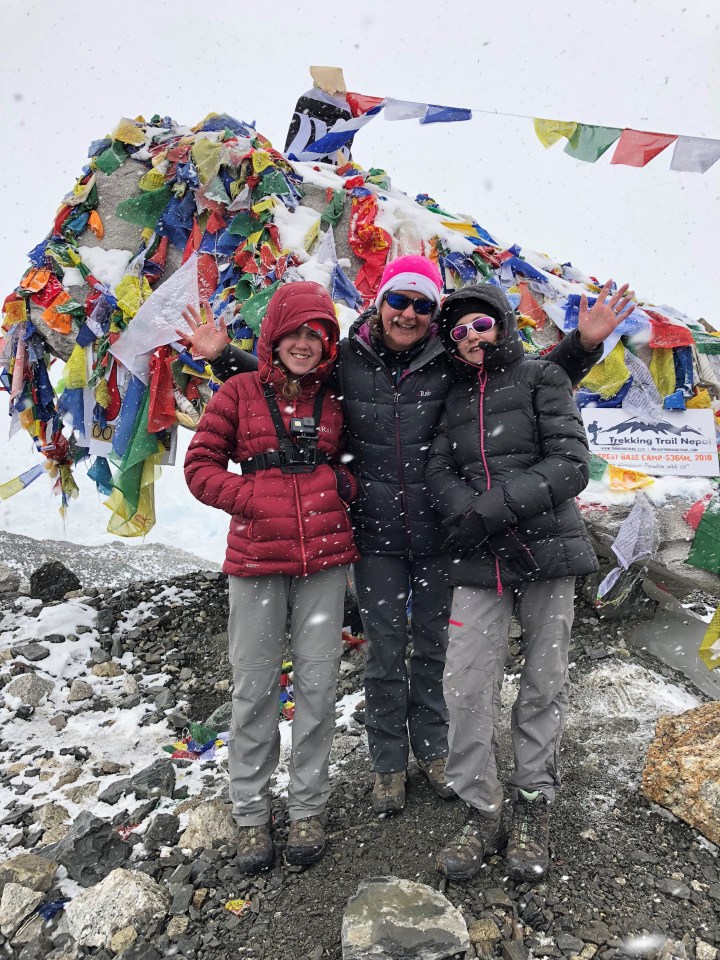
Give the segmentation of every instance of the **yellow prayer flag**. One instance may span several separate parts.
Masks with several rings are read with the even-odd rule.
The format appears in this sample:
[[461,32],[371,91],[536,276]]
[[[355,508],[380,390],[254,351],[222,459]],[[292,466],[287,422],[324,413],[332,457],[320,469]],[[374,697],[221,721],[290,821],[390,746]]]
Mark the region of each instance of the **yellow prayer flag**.
[[137,126],[137,124],[131,120],[126,118],[122,118],[111,135],[112,140],[117,140],[123,143],[135,146],[140,146],[144,144],[146,140],[146,136],[143,130]]
[[628,491],[636,490],[651,485],[654,481],[654,479],[643,473],[629,469],[621,468],[608,464],[608,476],[610,489]]
[[142,176],[138,182],[138,185],[141,190],[148,191],[152,191],[160,188],[165,185],[165,177],[163,173],[153,169],[151,169]]
[[306,233],[303,242],[304,249],[309,252],[313,245],[318,240],[321,219],[319,217],[311,226]]
[[275,202],[272,196],[264,198],[251,206],[252,211],[258,215],[266,211],[274,209]]
[[601,361],[595,365],[581,382],[582,386],[594,393],[598,394],[605,400],[615,396],[630,377],[630,373],[624,361],[625,347],[620,340],[610,353]]
[[24,489],[26,489],[20,478],[16,477],[0,485],[0,500],[4,500],[8,499]]
[[111,398],[107,382],[103,377],[97,384],[94,391],[95,400],[104,410],[109,406]]
[[27,319],[27,310],[25,300],[21,300],[13,301],[6,303],[3,325],[3,328],[7,330],[16,323],[23,322]]
[[191,153],[193,161],[197,169],[199,178],[202,184],[207,183],[216,176],[220,168],[221,158],[222,144],[205,139],[200,139],[194,143]]
[[702,409],[711,407],[711,398],[706,388],[701,388],[696,395],[689,399],[686,403],[686,407],[689,409]]
[[139,277],[127,273],[116,286],[115,293],[119,306],[124,316],[129,319],[135,316],[140,306],[151,295],[152,290],[146,277],[142,277],[142,284]]
[[538,138],[545,148],[548,148],[565,136],[569,141],[577,129],[577,123],[570,121],[563,121],[535,118],[534,123],[535,132]]
[[698,655],[709,670],[713,670],[720,665],[720,643],[717,650],[712,650],[720,638],[720,605],[716,610],[708,626],[698,651]]
[[676,390],[676,378],[673,352],[672,348],[663,348],[657,347],[652,350],[652,355],[648,369],[661,396],[666,397]]
[[78,344],[75,345],[63,371],[63,377],[66,389],[75,389],[85,387],[87,383],[86,349]]
[[252,156],[252,163],[254,174],[262,173],[267,167],[272,165],[273,161],[269,153],[263,150],[255,150]]

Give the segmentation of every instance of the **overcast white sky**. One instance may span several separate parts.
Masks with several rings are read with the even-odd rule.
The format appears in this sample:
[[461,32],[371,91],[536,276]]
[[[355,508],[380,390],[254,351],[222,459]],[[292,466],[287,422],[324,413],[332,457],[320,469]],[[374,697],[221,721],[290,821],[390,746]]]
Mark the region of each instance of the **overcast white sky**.
[[[587,0],[583,3],[522,0],[510,4],[369,0],[348,4],[295,3],[243,4],[221,0],[199,4],[185,0],[101,4],[84,0],[4,0],[0,20],[6,40],[0,65],[5,141],[1,157],[5,201],[0,226],[0,294],[7,295],[26,267],[26,252],[46,234],[56,207],[81,170],[90,141],[108,133],[121,116],[163,114],[192,125],[212,110],[252,122],[281,149],[296,97],[310,86],[309,64],[341,65],[350,90],[375,95],[720,139],[720,6],[713,0],[684,4],[665,0]],[[570,159],[559,145],[546,151],[535,137],[531,120],[480,114],[467,123],[421,126],[415,121],[373,121],[356,139],[354,154],[359,163],[387,168],[395,185],[412,195],[427,191],[452,212],[471,212],[483,226],[503,238],[552,255],[602,279],[628,280],[642,295],[720,324],[716,300],[720,163],[703,175],[670,172],[671,147],[643,170],[609,165],[610,152],[594,166]]]

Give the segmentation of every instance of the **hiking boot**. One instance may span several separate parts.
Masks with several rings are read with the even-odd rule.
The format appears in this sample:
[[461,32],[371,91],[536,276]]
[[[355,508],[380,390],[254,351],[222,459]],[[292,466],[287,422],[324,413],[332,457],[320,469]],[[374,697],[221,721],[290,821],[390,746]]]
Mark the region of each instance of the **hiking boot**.
[[446,758],[439,757],[428,761],[417,761],[418,768],[425,775],[436,794],[443,799],[447,800],[456,799],[457,795],[449,785],[445,775],[445,764]]
[[549,866],[549,855],[548,848],[550,809],[547,799],[539,791],[529,792],[519,790],[518,798],[513,807],[512,822],[506,854],[506,861],[513,878],[530,881],[539,879],[547,873]]
[[319,815],[290,821],[285,857],[288,864],[296,866],[307,866],[317,862],[324,856],[326,845],[326,836],[322,819]]
[[274,848],[267,824],[256,826],[239,827],[239,837],[237,847],[237,855],[239,868],[242,873],[251,875],[270,868],[274,861]]
[[395,773],[376,773],[374,787],[372,793],[372,806],[375,813],[381,815],[391,815],[401,812],[405,805],[405,790],[406,770]]
[[357,704],[355,708],[352,713],[352,718],[358,723],[364,725],[365,723],[365,700],[360,700]]
[[506,833],[503,827],[501,815],[496,819],[485,819],[476,813],[471,818],[456,839],[439,851],[436,860],[436,868],[450,880],[468,880],[479,872],[486,857],[500,851],[506,842]]

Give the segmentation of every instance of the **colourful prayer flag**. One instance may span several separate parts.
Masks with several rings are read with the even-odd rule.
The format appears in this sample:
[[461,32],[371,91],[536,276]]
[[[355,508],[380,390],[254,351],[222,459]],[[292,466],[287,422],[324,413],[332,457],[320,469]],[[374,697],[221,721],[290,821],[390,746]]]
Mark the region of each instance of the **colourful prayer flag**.
[[534,118],[534,125],[535,131],[538,138],[544,147],[548,148],[554,144],[562,137],[566,137],[569,141],[573,136],[577,127],[577,123],[572,121],[561,121],[549,119]]
[[720,140],[681,136],[677,139],[674,149],[670,169],[679,172],[705,173],[720,157]]
[[611,164],[619,164],[637,167],[643,167],[677,139],[677,135],[670,135],[626,129],[623,131],[611,160]]
[[575,131],[565,147],[563,152],[579,160],[594,163],[618,140],[622,132],[621,128],[587,125],[582,123],[578,123]]

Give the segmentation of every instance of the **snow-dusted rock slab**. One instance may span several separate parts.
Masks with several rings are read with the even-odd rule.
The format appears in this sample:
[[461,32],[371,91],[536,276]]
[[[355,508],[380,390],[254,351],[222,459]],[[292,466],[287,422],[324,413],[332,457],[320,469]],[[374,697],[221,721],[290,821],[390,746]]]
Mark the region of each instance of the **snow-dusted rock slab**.
[[356,895],[349,900],[342,922],[342,940],[343,960],[394,960],[401,957],[405,960],[444,960],[469,949],[470,944],[467,928],[461,913],[441,894],[429,886],[393,877],[378,877],[361,882]]
[[115,933],[129,926],[141,931],[153,920],[166,916],[170,903],[170,897],[166,890],[145,874],[123,869],[115,869],[103,881],[73,899],[65,908],[65,913],[69,932],[82,945],[99,947],[107,945]]

